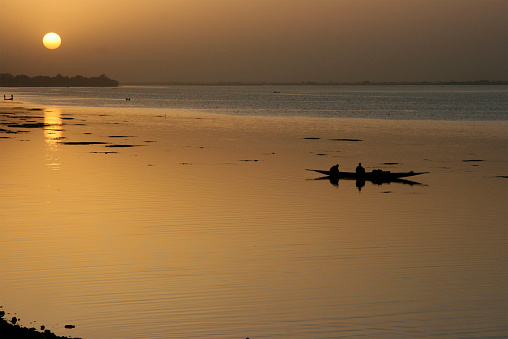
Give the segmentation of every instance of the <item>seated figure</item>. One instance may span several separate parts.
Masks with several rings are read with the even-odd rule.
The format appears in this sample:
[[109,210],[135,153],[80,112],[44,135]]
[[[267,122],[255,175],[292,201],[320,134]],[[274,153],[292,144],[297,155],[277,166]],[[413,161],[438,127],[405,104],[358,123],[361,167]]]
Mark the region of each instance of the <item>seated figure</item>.
[[360,162],[356,168],[356,175],[359,176],[364,176],[365,174],[365,170],[362,166]]
[[339,165],[337,164],[333,166],[330,169],[330,174],[331,176],[338,175],[339,171]]

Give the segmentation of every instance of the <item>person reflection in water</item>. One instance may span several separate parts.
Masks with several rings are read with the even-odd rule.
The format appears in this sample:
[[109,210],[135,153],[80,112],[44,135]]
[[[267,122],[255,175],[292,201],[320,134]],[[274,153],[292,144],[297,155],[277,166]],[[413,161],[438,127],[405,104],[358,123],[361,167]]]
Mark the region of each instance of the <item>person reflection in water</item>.
[[333,166],[330,169],[330,176],[337,176],[339,173],[339,165],[337,164]]
[[356,186],[359,192],[361,192],[361,190],[365,185],[365,180],[363,179],[357,179],[356,182]]

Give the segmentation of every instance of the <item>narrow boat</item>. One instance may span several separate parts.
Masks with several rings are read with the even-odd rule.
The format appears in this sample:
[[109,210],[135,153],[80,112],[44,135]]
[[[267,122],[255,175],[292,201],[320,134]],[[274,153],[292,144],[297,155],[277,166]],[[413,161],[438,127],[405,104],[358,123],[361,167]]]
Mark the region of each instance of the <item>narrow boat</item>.
[[358,180],[379,181],[388,181],[397,180],[402,178],[414,176],[424,174],[430,172],[416,172],[412,171],[408,172],[392,172],[388,171],[376,170],[362,174],[358,174],[355,172],[339,172],[337,173],[326,170],[306,169],[307,171],[311,171],[319,173],[327,177],[338,179],[354,179]]

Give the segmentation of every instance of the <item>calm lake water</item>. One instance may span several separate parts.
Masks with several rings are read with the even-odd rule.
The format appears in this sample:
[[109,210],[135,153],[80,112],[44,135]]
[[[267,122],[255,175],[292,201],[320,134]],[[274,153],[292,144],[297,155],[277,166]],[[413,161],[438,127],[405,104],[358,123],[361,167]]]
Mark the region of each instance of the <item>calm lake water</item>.
[[[5,88],[5,93],[13,94],[20,100],[49,106],[58,105],[97,107],[177,109],[243,116],[318,117],[405,120],[464,120],[477,121],[508,120],[507,106],[508,98],[508,86],[124,86],[115,88]],[[127,103],[125,98],[131,98]]]
[[[208,338],[491,337],[508,337],[508,208],[508,129],[505,88],[499,88],[377,87],[349,87],[341,100],[333,87],[260,88],[176,87],[172,88],[124,87],[116,89],[5,89],[5,94],[15,93],[14,109],[0,103],[0,230],[0,305],[26,327],[45,325],[57,334],[89,338]],[[344,171],[353,170],[360,160],[367,169],[430,172],[411,178],[414,182],[377,185],[368,182],[359,190],[354,181],[315,180],[320,176],[305,168],[326,169],[337,162]],[[74,324],[76,329],[64,330],[65,324]],[[390,99],[375,99],[374,92]],[[227,101],[241,94],[248,98]]]

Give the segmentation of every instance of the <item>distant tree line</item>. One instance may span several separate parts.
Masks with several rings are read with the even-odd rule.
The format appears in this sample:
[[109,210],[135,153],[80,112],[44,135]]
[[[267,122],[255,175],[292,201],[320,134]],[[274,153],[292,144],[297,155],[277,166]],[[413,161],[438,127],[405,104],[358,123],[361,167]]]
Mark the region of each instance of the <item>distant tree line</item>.
[[25,75],[17,75],[15,76],[9,73],[2,73],[0,76],[0,87],[115,87],[119,85],[118,81],[110,79],[104,73],[98,77],[84,77],[80,75],[77,75],[73,77],[63,76],[60,74],[54,77],[46,76],[36,76],[32,77]]

